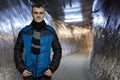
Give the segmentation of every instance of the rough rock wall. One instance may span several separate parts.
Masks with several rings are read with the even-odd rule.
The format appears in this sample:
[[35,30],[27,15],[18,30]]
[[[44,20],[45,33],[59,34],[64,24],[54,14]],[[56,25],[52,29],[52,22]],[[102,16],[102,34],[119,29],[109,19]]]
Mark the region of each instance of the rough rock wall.
[[[22,78],[16,69],[14,63],[13,53],[14,45],[16,38],[17,34],[22,27],[29,23],[28,21],[32,18],[30,16],[29,18],[30,12],[29,7],[28,5],[30,4],[26,4],[27,2],[28,1],[23,2],[22,0],[0,0],[0,5],[1,3],[0,8],[0,80],[22,80]],[[27,16],[24,14],[28,14]]]
[[119,0],[96,0],[94,1],[93,10],[93,49],[91,53],[91,60],[90,67],[90,71],[92,75],[91,76],[92,80],[120,80],[120,4],[119,6],[120,2]]

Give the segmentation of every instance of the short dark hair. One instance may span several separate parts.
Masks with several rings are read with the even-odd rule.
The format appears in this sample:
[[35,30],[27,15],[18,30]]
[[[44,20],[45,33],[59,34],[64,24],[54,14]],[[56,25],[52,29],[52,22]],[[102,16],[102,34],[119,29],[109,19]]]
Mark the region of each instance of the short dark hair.
[[32,11],[34,7],[40,8],[41,7],[45,9],[45,6],[41,3],[34,3],[32,6]]

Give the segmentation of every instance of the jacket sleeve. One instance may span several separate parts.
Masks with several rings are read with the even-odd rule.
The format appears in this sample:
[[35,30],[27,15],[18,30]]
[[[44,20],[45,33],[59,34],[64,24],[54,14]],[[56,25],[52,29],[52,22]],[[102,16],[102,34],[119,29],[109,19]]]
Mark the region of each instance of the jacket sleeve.
[[22,35],[22,31],[20,31],[18,35],[18,36],[14,49],[14,58],[16,67],[21,74],[25,69],[25,67],[22,55],[23,53],[23,44]]
[[52,72],[53,74],[59,66],[62,55],[62,49],[58,38],[56,33],[55,32],[52,44],[53,54],[54,52],[51,63],[49,66],[49,68]]

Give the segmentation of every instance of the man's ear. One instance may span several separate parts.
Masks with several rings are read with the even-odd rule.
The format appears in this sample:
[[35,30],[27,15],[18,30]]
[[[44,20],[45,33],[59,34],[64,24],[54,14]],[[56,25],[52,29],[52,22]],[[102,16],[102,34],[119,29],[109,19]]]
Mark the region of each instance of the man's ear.
[[33,13],[31,11],[31,15],[33,18]]
[[46,10],[45,12],[45,17],[46,15]]

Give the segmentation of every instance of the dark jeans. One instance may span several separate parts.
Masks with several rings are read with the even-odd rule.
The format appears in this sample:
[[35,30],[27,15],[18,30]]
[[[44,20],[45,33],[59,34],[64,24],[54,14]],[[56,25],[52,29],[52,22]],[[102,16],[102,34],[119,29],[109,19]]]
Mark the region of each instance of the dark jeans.
[[27,80],[51,80],[51,77],[44,76],[37,78],[35,78],[31,76],[29,77],[25,77],[22,79]]

